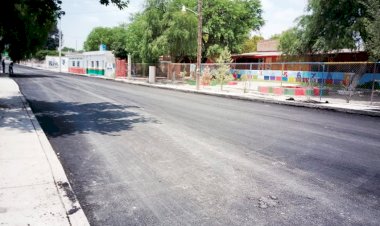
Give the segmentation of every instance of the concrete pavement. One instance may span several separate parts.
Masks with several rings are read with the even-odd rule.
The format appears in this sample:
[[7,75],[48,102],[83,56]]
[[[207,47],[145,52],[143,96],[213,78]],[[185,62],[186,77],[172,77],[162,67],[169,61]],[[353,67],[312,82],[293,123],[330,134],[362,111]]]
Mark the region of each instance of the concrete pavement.
[[72,190],[64,171],[58,158],[25,99],[20,92],[18,85],[4,74],[0,74],[0,186],[0,225],[89,225],[87,219],[82,210]]

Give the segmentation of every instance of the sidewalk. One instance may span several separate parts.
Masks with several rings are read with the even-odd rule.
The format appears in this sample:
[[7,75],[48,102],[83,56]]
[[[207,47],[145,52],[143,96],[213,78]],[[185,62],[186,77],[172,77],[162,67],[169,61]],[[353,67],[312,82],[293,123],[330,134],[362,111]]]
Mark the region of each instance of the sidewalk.
[[72,191],[71,187],[59,160],[23,96],[22,96],[16,83],[5,75],[0,73],[0,192],[0,225],[90,225]]

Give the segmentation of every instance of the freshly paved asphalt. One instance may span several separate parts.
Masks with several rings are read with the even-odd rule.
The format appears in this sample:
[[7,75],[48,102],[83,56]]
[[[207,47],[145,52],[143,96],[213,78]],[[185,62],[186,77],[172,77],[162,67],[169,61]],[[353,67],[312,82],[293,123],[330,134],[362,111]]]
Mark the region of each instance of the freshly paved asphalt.
[[60,159],[76,194],[89,220],[92,225],[378,225],[380,220],[380,118],[317,110],[258,103],[144,87],[103,80],[16,67],[14,78],[26,97]]

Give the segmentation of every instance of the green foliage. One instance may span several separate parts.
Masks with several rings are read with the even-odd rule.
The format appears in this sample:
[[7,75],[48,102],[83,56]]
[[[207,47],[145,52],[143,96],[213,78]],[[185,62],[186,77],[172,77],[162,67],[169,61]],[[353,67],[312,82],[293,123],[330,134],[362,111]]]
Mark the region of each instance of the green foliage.
[[295,28],[291,28],[281,33],[281,35],[279,35],[279,49],[282,51],[287,53],[288,54],[295,55],[300,53],[299,46],[300,45],[299,40],[299,34],[297,29]]
[[48,36],[48,34],[56,23],[56,18],[61,15],[60,0],[8,0],[6,1],[2,1],[1,5],[0,22],[0,52],[7,51],[12,59],[16,61],[29,57],[46,43]]
[[75,52],[76,50],[74,48],[64,47],[62,48],[62,52]]
[[[307,9],[309,13],[299,18],[297,27],[289,31],[286,37],[281,36],[280,46],[283,52],[289,54],[300,54],[318,52],[328,52],[332,50],[351,49],[361,49],[363,46],[375,60],[380,58],[380,18],[380,0],[309,0]],[[294,39],[293,44],[285,39]]]
[[268,39],[273,40],[279,40],[281,38],[282,34],[275,34],[273,35]]
[[48,37],[44,48],[48,50],[56,50],[59,46],[59,30],[57,26],[57,24],[55,24],[52,29],[48,34]]
[[260,13],[262,13],[261,4],[259,0],[237,0],[233,1],[225,0],[205,0],[203,8],[203,26],[209,31],[208,41],[204,43],[204,52],[206,56],[211,58],[216,59],[225,47],[227,46],[230,51],[234,53],[240,53],[244,42],[251,31],[257,30],[265,23]]
[[99,49],[99,44],[105,44],[108,50],[112,50],[116,57],[124,59],[128,57],[128,53],[126,49],[127,35],[127,30],[126,25],[123,24],[114,28],[98,27],[93,29],[88,36],[84,44],[84,49],[87,51],[95,51]]
[[100,0],[100,3],[104,5],[110,5],[108,4],[112,3],[118,7],[120,9],[126,8],[128,6],[129,2],[129,0]]
[[99,45],[101,44],[105,44],[107,48],[111,48],[110,47],[114,40],[110,40],[114,38],[112,30],[112,28],[100,27],[98,27],[93,29],[87,37],[86,41],[84,43],[84,50],[87,51],[95,51],[99,49]]
[[[46,59],[44,58],[47,56],[58,56],[59,54],[60,53],[56,50],[41,50],[37,51],[34,55],[34,58],[41,61]],[[64,56],[64,54],[61,55]]]
[[225,82],[233,80],[233,77],[230,72],[230,63],[232,63],[231,53],[230,52],[227,47],[225,47],[216,61],[219,65],[218,64],[217,72],[215,75],[215,79],[220,85],[222,91],[223,89],[223,85]]
[[380,1],[378,0],[370,0],[366,1],[366,6],[368,10],[368,17],[364,19],[365,27],[368,36],[367,37],[366,46],[369,53],[373,61],[379,61],[380,59]]
[[246,53],[249,52],[253,52],[257,51],[257,43],[265,38],[261,37],[262,36],[252,36],[254,37],[245,40],[242,46],[242,52]]
[[[25,59],[30,57],[45,45],[49,36],[49,32],[53,29],[57,22],[57,18],[65,14],[61,9],[61,0],[7,0],[1,2],[0,25],[0,52],[6,50],[14,61]],[[101,4],[109,5],[111,2],[121,9],[122,8],[127,7],[129,0],[99,0]],[[47,48],[52,49],[49,43]]]
[[[197,25],[198,19],[196,15],[190,11],[182,12],[180,7],[183,5],[195,12],[197,11],[197,0],[146,0],[146,6],[144,11],[132,18],[132,23],[127,26],[127,39],[126,48],[127,52],[132,53],[135,58],[141,59],[142,62],[147,62],[152,63],[156,62],[161,55],[170,55],[173,61],[178,62],[182,61],[185,57],[195,61],[197,50]],[[243,44],[251,31],[259,29],[263,24],[261,5],[259,0],[238,0],[234,1],[226,0],[204,0],[203,9],[203,57],[207,56],[215,59],[221,53],[226,45],[230,51],[237,52],[241,52]]]

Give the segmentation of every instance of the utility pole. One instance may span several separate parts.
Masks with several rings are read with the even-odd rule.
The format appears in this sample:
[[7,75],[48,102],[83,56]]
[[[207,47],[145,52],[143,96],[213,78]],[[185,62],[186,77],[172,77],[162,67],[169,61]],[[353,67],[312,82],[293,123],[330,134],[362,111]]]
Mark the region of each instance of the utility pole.
[[59,20],[59,71],[61,74],[62,61],[61,57],[62,53],[61,54],[62,46],[62,37],[61,22],[61,17]]
[[203,2],[202,0],[198,0],[198,37],[197,41],[198,45],[197,52],[197,56],[196,81],[196,90],[199,90],[200,86],[200,79],[201,67],[202,49],[202,6]]

